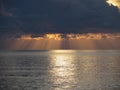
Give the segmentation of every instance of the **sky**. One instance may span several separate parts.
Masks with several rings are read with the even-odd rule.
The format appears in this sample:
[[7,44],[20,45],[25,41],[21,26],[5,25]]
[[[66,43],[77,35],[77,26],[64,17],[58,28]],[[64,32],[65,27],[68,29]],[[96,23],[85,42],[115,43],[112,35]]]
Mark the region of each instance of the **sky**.
[[120,49],[120,1],[118,0],[0,0],[0,50],[38,50],[69,49]]
[[106,32],[110,33],[115,32],[120,32],[120,12],[119,8],[120,4],[119,3],[120,1],[118,0],[107,0],[109,1],[103,0],[0,0],[0,33],[4,34],[5,33],[47,33],[45,32],[52,33],[94,33],[98,32],[102,33]]

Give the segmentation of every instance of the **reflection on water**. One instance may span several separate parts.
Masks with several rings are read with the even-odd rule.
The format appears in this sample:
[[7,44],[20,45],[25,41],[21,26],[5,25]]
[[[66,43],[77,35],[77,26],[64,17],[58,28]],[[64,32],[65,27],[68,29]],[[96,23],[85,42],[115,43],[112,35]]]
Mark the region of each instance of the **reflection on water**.
[[55,51],[31,51],[9,52],[0,52],[0,90],[120,90],[120,51],[92,51],[88,51],[62,50],[59,50]]
[[75,74],[74,70],[75,72],[75,69],[74,60],[75,62],[74,57],[74,53],[73,55],[64,53],[61,51],[59,52],[56,53],[58,54],[54,54],[50,55],[50,58],[52,58],[51,62],[49,63],[54,67],[50,70],[53,84],[58,88],[55,88],[55,90],[57,89],[58,90],[69,89],[73,89],[71,88],[75,86]]

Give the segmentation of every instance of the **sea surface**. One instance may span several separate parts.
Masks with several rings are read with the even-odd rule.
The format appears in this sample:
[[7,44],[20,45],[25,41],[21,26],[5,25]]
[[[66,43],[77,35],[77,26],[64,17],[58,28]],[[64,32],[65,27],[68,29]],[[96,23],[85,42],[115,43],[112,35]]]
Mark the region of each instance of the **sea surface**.
[[118,50],[53,50],[49,51],[0,51],[0,90],[120,90],[120,51]]

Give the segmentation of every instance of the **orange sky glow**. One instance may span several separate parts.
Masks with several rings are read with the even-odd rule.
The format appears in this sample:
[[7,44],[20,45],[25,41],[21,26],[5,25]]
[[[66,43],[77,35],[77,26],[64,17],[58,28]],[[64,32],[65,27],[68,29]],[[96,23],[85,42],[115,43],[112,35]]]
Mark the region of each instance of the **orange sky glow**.
[[[13,37],[10,39],[11,38],[5,40],[4,42],[5,49],[10,50],[51,50],[68,49],[75,49],[79,50],[84,49],[120,49],[120,33],[113,33],[115,34],[107,33],[96,33],[80,34],[65,34],[58,33],[54,34],[47,34],[35,36],[33,38],[32,34],[26,34],[22,35],[18,38]],[[3,45],[3,42],[1,42],[2,43]]]
[[19,40],[42,40],[42,39],[46,40],[44,39],[49,40],[57,40],[70,39],[70,40],[73,39],[77,40],[80,39],[120,39],[120,33],[111,34],[109,33],[95,33],[81,34],[71,34],[73,33],[69,34],[63,34],[59,33],[53,34],[55,33],[51,33],[49,34],[45,34],[41,36],[41,35],[36,37],[32,37],[32,35],[30,34],[21,35],[20,38],[16,38]]

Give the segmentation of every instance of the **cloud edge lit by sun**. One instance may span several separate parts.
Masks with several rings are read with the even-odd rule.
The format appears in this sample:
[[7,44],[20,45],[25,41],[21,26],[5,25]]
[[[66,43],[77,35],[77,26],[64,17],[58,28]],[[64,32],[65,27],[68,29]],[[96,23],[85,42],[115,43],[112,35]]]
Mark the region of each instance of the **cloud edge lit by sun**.
[[118,7],[120,10],[120,1],[116,0],[107,0],[106,2],[111,6],[112,5]]

